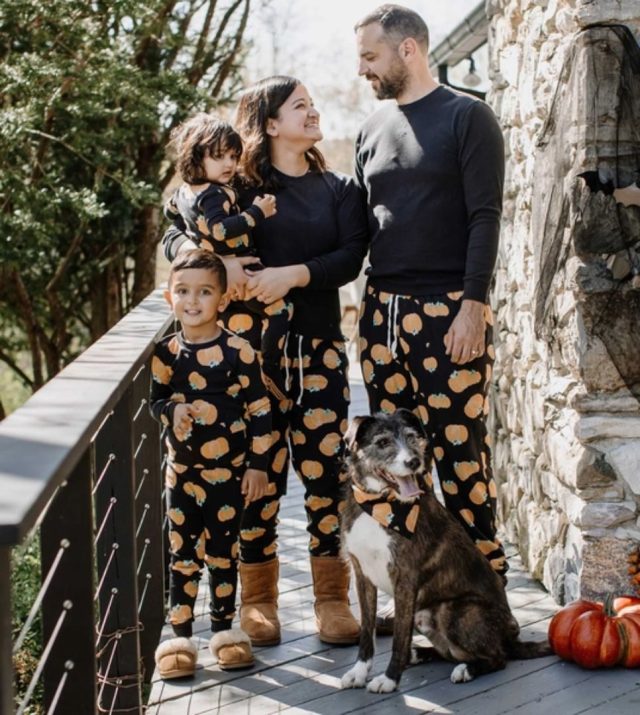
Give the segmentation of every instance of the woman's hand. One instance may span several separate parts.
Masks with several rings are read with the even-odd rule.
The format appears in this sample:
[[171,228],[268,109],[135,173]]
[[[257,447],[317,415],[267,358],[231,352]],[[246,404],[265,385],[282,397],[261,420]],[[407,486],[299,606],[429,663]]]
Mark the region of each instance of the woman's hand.
[[247,274],[244,269],[244,266],[256,262],[255,257],[249,256],[241,257],[221,257],[226,269],[227,275],[227,295],[232,299],[246,300],[246,285],[249,279]]
[[246,298],[255,298],[266,304],[270,304],[283,297],[293,288],[306,286],[310,280],[310,274],[308,269],[303,263],[289,266],[275,267],[268,267],[259,271],[253,271],[247,270],[246,273],[250,276],[246,284]]

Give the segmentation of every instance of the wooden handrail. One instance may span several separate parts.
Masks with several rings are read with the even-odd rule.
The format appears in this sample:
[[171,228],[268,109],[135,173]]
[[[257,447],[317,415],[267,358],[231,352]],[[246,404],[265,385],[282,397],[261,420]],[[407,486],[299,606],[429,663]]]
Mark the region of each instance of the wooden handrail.
[[[59,712],[93,713],[101,710],[143,713],[143,686],[153,672],[153,654],[164,619],[164,557],[159,430],[148,409],[150,359],[156,339],[166,333],[173,320],[159,290],[154,292],[0,425],[0,566],[7,573],[11,548],[23,542],[37,524],[41,555],[42,589],[33,605],[42,615],[43,654],[30,689],[21,698],[25,707],[39,677],[44,686],[44,706]],[[0,580],[0,713],[14,713],[10,584],[6,578]]]
[[167,305],[158,289],[35,394],[21,407],[0,423],[0,547],[19,544],[34,525],[38,516],[59,485],[75,467],[92,436],[126,389],[133,376],[148,359],[153,349],[154,340],[165,332],[171,320]]

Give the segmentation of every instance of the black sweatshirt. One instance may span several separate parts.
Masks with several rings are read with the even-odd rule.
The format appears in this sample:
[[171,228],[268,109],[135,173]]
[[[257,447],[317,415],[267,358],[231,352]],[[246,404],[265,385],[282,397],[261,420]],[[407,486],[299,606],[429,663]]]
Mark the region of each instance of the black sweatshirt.
[[[272,192],[277,196],[277,213],[254,228],[253,236],[259,257],[266,267],[275,267],[296,264],[307,265],[312,279],[307,287],[293,290],[288,294],[294,305],[294,314],[291,326],[292,332],[308,337],[332,339],[341,339],[338,288],[358,276],[367,247],[367,231],[363,197],[354,180],[339,173],[329,171],[322,173],[311,171],[300,177],[291,177],[275,171],[280,188]],[[170,228],[163,239],[165,254],[171,260],[186,237]],[[261,191],[253,190],[240,197],[240,205],[248,206]]]
[[356,142],[356,173],[359,183],[367,191],[369,212],[370,256],[369,280],[379,289],[401,294],[418,296],[463,290],[465,298],[486,302],[497,253],[504,174],[504,143],[500,127],[491,109],[485,103],[441,85],[422,99],[407,105],[388,104],[369,118],[362,127]]

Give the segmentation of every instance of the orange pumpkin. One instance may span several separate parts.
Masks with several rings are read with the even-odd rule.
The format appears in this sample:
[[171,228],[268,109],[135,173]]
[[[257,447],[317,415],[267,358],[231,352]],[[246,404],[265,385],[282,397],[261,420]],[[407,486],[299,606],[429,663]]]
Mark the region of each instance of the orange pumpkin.
[[609,595],[604,603],[578,600],[561,609],[553,618],[549,627],[549,641],[555,653],[561,658],[572,661],[585,668],[611,667],[617,665],[622,665],[629,668],[640,667],[640,598],[626,597],[615,598]]

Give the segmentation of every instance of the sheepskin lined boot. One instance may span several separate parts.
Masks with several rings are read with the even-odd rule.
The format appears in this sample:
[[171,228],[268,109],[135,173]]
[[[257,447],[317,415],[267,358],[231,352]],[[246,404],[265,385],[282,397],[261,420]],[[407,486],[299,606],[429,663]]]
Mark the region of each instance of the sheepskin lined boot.
[[159,644],[155,651],[155,661],[158,672],[161,678],[166,680],[180,678],[189,677],[194,675],[197,661],[197,651],[196,647],[190,639],[185,637],[175,637]]
[[240,619],[241,627],[249,636],[253,645],[260,646],[269,646],[279,644],[281,639],[280,626],[277,614],[277,608],[279,565],[278,558],[266,562],[251,564],[240,562],[239,569],[241,584],[241,596]]
[[217,665],[223,670],[235,670],[248,668],[254,665],[254,657],[251,648],[251,642],[249,637],[241,628],[232,628],[232,629],[216,632],[212,635],[209,645],[210,651]]
[[360,627],[350,610],[348,603],[349,576],[350,572],[349,564],[338,556],[311,556],[311,563],[315,601],[316,625],[320,640],[326,643],[340,645],[354,644],[359,642]]

